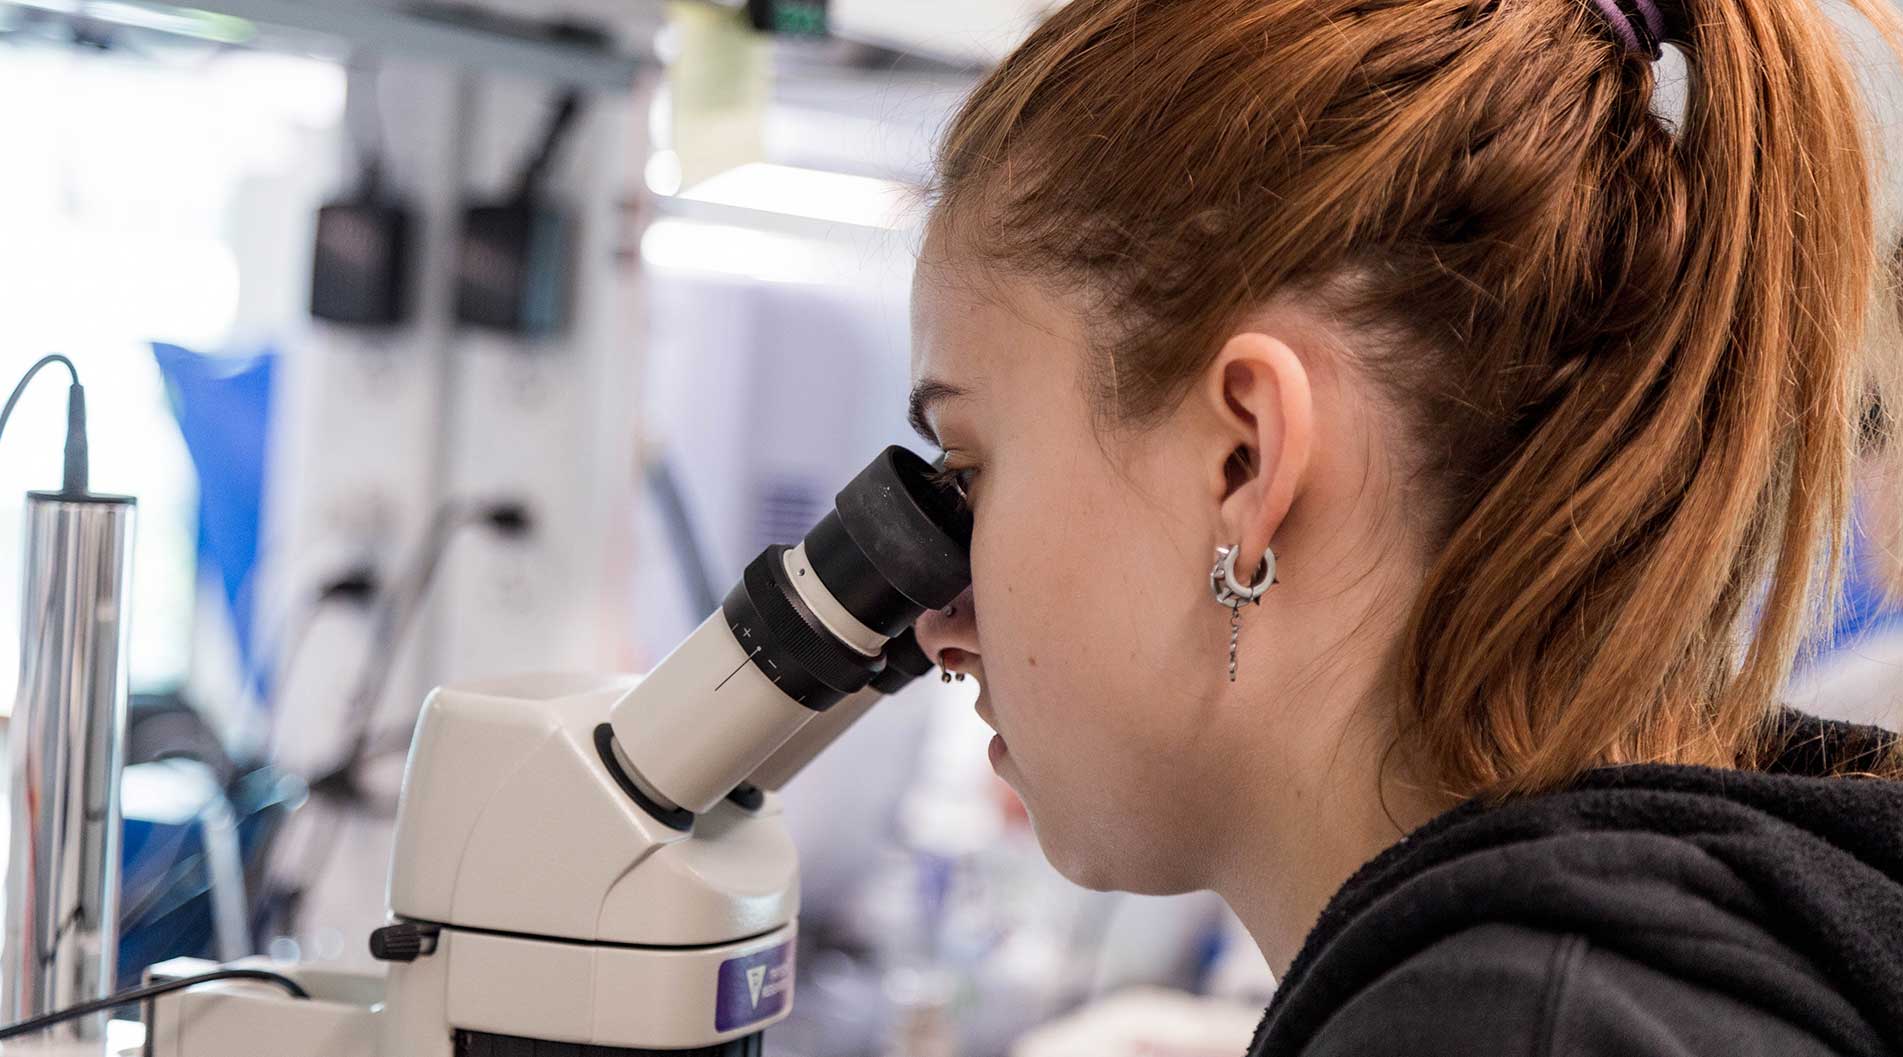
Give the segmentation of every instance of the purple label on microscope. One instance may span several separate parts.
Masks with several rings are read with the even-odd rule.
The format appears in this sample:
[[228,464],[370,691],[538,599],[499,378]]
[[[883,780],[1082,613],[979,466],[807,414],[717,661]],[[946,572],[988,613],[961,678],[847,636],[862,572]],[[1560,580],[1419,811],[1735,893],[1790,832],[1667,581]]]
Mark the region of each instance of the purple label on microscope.
[[793,960],[791,943],[725,961],[719,967],[715,1031],[725,1032],[746,1027],[777,1015],[788,1007],[793,989]]

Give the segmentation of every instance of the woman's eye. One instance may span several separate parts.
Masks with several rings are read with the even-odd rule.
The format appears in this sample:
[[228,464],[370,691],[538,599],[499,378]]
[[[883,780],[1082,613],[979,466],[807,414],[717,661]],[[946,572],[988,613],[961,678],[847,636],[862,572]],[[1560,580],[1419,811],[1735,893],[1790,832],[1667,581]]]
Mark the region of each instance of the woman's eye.
[[962,500],[969,502],[972,485],[978,472],[975,467],[943,466],[934,471],[933,480],[941,486],[954,490]]

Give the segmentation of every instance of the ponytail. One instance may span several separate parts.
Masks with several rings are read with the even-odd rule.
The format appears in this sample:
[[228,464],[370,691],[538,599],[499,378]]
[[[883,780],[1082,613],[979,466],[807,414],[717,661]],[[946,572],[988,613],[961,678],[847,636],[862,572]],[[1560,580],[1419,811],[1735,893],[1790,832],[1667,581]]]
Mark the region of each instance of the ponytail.
[[[1606,227],[1597,273],[1612,277],[1606,338],[1473,510],[1431,576],[1404,661],[1420,731],[1459,789],[1507,792],[1548,789],[1597,764],[1654,761],[1726,766],[1762,764],[1774,705],[1800,641],[1835,604],[1853,474],[1866,414],[1877,405],[1896,346],[1866,344],[1867,317],[1893,285],[1876,247],[1872,158],[1862,106],[1831,24],[1814,8],[1781,0],[1729,0],[1722,17],[1676,18],[1690,73],[1684,125],[1670,141],[1654,132],[1653,117],[1611,107],[1606,134],[1630,136],[1622,192],[1602,198]],[[1894,21],[1888,10],[1860,4],[1879,26]]]

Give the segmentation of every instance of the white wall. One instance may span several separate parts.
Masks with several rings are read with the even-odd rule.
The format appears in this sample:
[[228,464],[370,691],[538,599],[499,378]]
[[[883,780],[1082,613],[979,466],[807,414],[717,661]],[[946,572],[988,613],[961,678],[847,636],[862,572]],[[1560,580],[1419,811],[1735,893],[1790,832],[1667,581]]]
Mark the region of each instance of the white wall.
[[501,194],[538,138],[560,90],[501,77],[472,77],[443,66],[390,60],[374,82],[358,77],[352,92],[375,92],[390,144],[389,177],[418,211],[421,283],[411,324],[385,335],[315,323],[285,364],[282,426],[268,528],[268,613],[286,613],[337,570],[368,559],[387,583],[410,565],[433,512],[451,498],[509,499],[525,503],[535,524],[528,540],[508,540],[477,527],[453,538],[419,619],[399,643],[374,642],[371,622],[358,611],[335,609],[314,627],[281,692],[273,750],[279,762],[304,775],[320,774],[340,759],[349,731],[348,700],[369,654],[394,647],[398,658],[374,725],[393,749],[367,775],[383,810],[353,813],[327,856],[315,836],[336,817],[315,801],[287,835],[280,870],[321,866],[300,940],[304,956],[363,958],[361,937],[382,918],[390,833],[385,812],[394,801],[409,728],[428,690],[443,683],[525,670],[618,670],[628,667],[626,613],[635,482],[636,385],[643,333],[634,267],[639,200],[624,183],[626,153],[643,151],[644,104],[634,91],[591,96],[551,174],[554,193],[571,209],[575,239],[571,324],[554,338],[531,342],[460,328],[452,322],[453,265],[463,205]]

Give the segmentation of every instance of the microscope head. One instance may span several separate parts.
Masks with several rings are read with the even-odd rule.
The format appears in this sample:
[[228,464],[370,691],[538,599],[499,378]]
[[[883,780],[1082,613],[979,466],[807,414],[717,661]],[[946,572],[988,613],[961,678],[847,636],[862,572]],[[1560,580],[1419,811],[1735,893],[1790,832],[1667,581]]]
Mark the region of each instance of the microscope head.
[[896,445],[887,449],[838,494],[835,508],[796,547],[771,546],[754,559],[717,612],[612,707],[613,753],[630,785],[658,817],[679,820],[704,813],[741,786],[790,738],[820,714],[869,686],[889,694],[926,670],[907,630],[924,611],[949,605],[968,585],[972,518],[959,497],[936,481],[930,464]]

